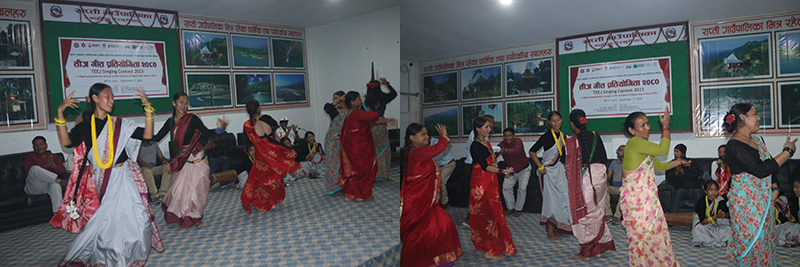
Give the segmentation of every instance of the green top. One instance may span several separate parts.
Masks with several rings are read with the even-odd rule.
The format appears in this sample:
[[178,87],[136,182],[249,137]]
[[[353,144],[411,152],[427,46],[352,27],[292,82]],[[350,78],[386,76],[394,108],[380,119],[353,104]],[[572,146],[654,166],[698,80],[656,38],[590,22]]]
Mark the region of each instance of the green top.
[[[666,138],[661,138],[660,144],[656,144],[639,137],[632,137],[626,144],[624,152],[623,171],[632,171],[639,167],[640,164],[646,159],[648,155],[657,156],[665,155],[669,152],[670,144],[670,140]],[[663,171],[669,169],[669,162],[661,162],[654,157],[654,166],[655,170]]]

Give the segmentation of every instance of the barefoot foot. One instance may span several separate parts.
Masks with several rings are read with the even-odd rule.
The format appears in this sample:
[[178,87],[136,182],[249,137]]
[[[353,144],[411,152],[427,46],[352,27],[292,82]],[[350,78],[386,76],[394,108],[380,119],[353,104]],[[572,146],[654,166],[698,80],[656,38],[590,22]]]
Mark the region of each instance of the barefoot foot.
[[503,255],[496,255],[484,254],[484,257],[491,260],[500,260],[504,259],[505,256]]
[[578,253],[573,256],[573,257],[579,259],[586,261],[590,260],[590,258],[588,257],[583,256],[581,253]]

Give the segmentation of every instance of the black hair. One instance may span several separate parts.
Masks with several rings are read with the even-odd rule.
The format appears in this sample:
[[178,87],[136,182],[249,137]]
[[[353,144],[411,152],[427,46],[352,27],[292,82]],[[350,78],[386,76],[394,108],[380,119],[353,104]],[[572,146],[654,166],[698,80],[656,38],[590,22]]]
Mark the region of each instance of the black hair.
[[488,121],[489,120],[495,120],[494,116],[493,116],[489,114],[486,114],[482,117]]
[[[731,107],[730,111],[726,113],[726,114],[723,118],[723,125],[722,123],[723,128],[726,132],[731,133],[735,132],[739,126],[740,120],[739,115],[745,115],[749,112],[753,105],[749,103],[737,103]],[[728,123],[727,118],[729,115],[733,117],[733,122]]]
[[380,103],[377,97],[378,96],[367,94],[365,97],[364,102],[365,110],[373,111],[377,111],[377,107],[379,107]]
[[719,146],[718,149],[721,148],[725,148],[726,146],[726,144],[723,144]]
[[[484,126],[488,120],[483,117],[477,117],[472,120],[472,130],[475,131],[475,130]],[[477,130],[476,133],[477,135]]]
[[41,136],[37,136],[33,138],[32,143],[33,144],[34,144],[36,140],[41,140],[46,143],[46,141],[45,137]]
[[627,129],[631,128],[635,128],[635,121],[641,116],[646,116],[643,112],[637,111],[630,114],[626,117],[626,119],[623,124],[623,128],[625,136],[629,138],[633,136],[633,134]]
[[260,105],[260,104],[256,99],[251,99],[246,102],[246,110],[249,116],[250,120],[252,126],[255,126],[255,117],[257,112]]
[[581,123],[581,119],[586,117],[586,116],[585,112],[581,109],[574,109],[569,115],[569,119],[575,126],[575,127],[581,131],[586,131],[586,125],[585,123]]
[[314,132],[310,131],[306,131],[304,135],[304,138],[308,138],[309,135],[313,135],[315,136]]
[[345,104],[348,109],[351,108],[351,102],[355,101],[360,95],[357,91],[349,91],[349,92],[345,94],[344,101]]
[[547,120],[549,121],[553,116],[559,116],[557,117],[562,118],[561,114],[557,111],[550,111],[548,114]]
[[503,132],[503,133],[508,132],[512,132],[510,133],[515,134],[515,129],[511,127],[508,127],[504,129]]
[[417,134],[425,128],[422,124],[416,123],[411,123],[406,129],[405,133],[404,142],[404,150],[406,150],[402,153],[401,166],[401,178],[400,185],[402,189],[406,176],[407,172],[408,162],[409,155],[411,151],[411,143],[410,137]]
[[345,94],[345,92],[341,90],[337,91],[332,95],[340,96],[344,96]]
[[[175,102],[181,97],[186,96],[188,99],[188,95],[184,92],[178,92],[173,95],[173,102]],[[175,109],[173,107],[173,117],[175,117],[176,113]]]
[[704,192],[710,189],[710,186],[713,185],[717,187],[718,190],[719,188],[719,183],[713,180],[708,180],[703,184],[702,188]]
[[284,137],[279,140],[279,141],[282,145],[284,142],[285,141],[290,141],[291,144],[291,140],[287,137]]
[[83,111],[81,115],[84,121],[90,122],[95,111],[97,107],[92,96],[94,95],[98,95],[105,89],[111,87],[104,83],[95,83],[89,88],[89,92],[88,96],[89,106]]

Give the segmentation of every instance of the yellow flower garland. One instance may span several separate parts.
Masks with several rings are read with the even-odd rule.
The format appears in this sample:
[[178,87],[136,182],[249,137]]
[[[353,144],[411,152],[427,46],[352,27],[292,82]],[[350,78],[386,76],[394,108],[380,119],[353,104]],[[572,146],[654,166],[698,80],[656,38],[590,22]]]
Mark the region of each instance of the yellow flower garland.
[[[709,208],[709,204],[708,197],[705,197],[706,207],[707,218],[710,224],[715,224],[715,220],[712,217],[711,211]],[[714,209],[715,209],[714,214],[715,216],[716,212],[717,204],[717,200],[715,197],[714,202],[713,210]]]
[[103,162],[98,153],[99,147],[97,146],[96,125],[94,118],[96,118],[93,114],[91,121],[91,129],[92,143],[94,154],[95,160],[99,167],[103,169],[108,169],[113,165],[114,159],[114,146],[113,142],[114,138],[113,131],[113,123],[110,118],[110,115],[107,114],[108,134],[108,141],[109,147],[108,162]]

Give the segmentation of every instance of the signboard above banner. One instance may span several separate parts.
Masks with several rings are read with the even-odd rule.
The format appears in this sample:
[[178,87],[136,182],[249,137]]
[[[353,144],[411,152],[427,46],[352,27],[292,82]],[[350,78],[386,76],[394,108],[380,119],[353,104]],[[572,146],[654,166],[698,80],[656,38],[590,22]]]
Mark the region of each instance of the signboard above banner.
[[163,28],[173,28],[177,27],[176,21],[177,13],[151,11],[134,9],[116,8],[111,7],[60,3],[42,3],[42,19],[45,21],[68,22],[86,23],[99,24],[97,23],[125,26],[130,26],[151,27],[155,26]]
[[187,15],[181,15],[179,24],[181,29],[188,30],[216,31],[245,34],[267,36],[279,36],[304,39],[305,35],[304,30],[299,28],[283,27],[278,27],[273,25],[257,24],[253,24],[249,22],[233,22],[229,20],[215,19],[211,18]]
[[485,52],[439,60],[420,62],[422,74],[439,72],[451,70],[457,70],[463,68],[468,68],[516,61],[554,56],[554,52],[553,43],[542,44]]
[[688,31],[685,24],[675,24],[632,30],[623,30],[588,36],[583,36],[574,38],[560,39],[558,43],[559,54],[561,55],[606,49],[617,48],[624,48],[632,46],[646,45],[650,45],[658,43],[672,43],[683,40],[688,39]]

